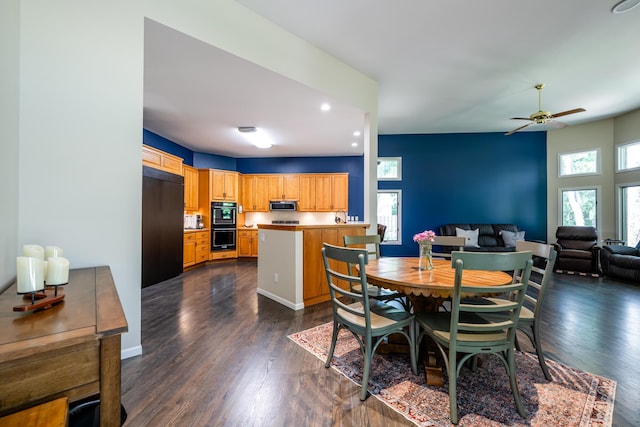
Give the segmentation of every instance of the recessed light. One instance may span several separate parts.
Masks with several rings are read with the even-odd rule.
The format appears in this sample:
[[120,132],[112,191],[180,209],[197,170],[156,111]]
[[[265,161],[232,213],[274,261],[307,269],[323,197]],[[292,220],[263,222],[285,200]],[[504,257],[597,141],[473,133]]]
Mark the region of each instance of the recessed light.
[[323,103],[321,106],[321,110],[324,111],[329,111],[331,108],[329,104],[327,103]]
[[634,8],[640,4],[640,0],[623,0],[619,2],[611,9],[611,12],[615,14],[619,14],[627,12]]
[[353,135],[357,137],[361,135],[361,132],[359,131],[354,131]]
[[357,147],[358,145],[358,143],[356,142],[352,142],[352,147]]

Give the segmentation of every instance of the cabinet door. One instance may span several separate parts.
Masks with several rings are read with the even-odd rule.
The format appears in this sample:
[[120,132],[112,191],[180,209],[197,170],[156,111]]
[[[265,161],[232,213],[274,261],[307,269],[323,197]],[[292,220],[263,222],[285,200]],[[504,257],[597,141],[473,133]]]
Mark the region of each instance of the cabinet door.
[[348,174],[339,174],[333,176],[332,189],[332,210],[341,210],[348,211]]
[[300,182],[299,175],[283,175],[283,190],[284,200],[295,201],[299,200],[300,196]]
[[184,176],[184,209],[186,210],[193,211],[198,210],[198,170],[194,168],[184,164],[183,168]]
[[225,182],[224,184],[225,176],[225,172],[218,170],[210,170],[210,176],[211,182],[210,186],[211,192],[211,200],[225,200]]
[[196,256],[196,237],[194,233],[189,233],[184,235],[183,256],[183,268],[190,266],[195,264]]
[[298,211],[315,211],[316,207],[316,182],[315,175],[299,175],[299,183],[300,195],[298,205]]
[[237,256],[242,257],[247,257],[251,256],[251,231],[239,230],[237,234],[237,249],[238,251]]
[[257,175],[255,181],[255,211],[264,212],[269,212],[268,182],[268,176],[264,175]]
[[316,178],[315,193],[316,191],[316,211],[333,211],[333,193],[332,184],[333,180],[331,175],[317,175]]
[[210,171],[211,175],[211,200],[237,201],[238,174],[236,172],[232,172],[214,169]]
[[224,199],[228,201],[237,201],[238,173],[234,172],[224,172]]
[[251,233],[251,256],[256,257],[258,256],[258,231],[254,229]]
[[256,190],[255,192],[256,178],[254,175],[243,175],[242,179],[243,183],[243,192],[242,203],[244,211],[248,212],[255,211],[256,204],[255,200]]
[[284,200],[283,183],[283,175],[268,175],[268,188],[269,200]]

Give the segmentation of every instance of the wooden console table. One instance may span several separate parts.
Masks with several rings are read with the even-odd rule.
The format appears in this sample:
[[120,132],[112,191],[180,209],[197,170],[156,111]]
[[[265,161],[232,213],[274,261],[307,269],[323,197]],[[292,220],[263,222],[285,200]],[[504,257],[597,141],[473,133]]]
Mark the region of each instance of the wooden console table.
[[109,266],[70,270],[69,284],[64,286],[65,298],[62,302],[46,310],[34,312],[14,312],[12,307],[22,303],[22,296],[17,294],[15,283],[0,295],[0,395],[0,417],[58,398],[67,397],[70,403],[100,393],[100,426],[120,426],[121,374],[121,334],[128,331],[128,327]]

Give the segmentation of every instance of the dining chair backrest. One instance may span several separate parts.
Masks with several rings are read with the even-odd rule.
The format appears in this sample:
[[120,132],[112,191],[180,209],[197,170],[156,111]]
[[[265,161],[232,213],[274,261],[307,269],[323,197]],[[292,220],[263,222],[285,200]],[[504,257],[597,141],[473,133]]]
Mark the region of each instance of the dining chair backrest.
[[[340,247],[324,243],[322,250],[323,261],[330,293],[330,298],[333,308],[334,318],[351,318],[353,323],[362,323],[365,329],[370,329],[371,325],[370,314],[370,305],[365,267],[368,262],[368,253],[366,249]],[[349,304],[339,298],[344,295],[349,299]],[[348,281],[349,289],[339,286]],[[351,291],[355,287],[359,288],[360,292]],[[351,304],[357,301],[361,304]]]
[[[545,295],[545,290],[552,275],[553,270],[557,253],[552,245],[542,243],[527,241],[516,241],[516,251],[528,251],[532,252],[534,259],[534,263],[532,267],[532,274],[528,282],[529,289],[526,295],[524,304],[530,308],[534,313],[534,317],[537,318],[542,307],[542,303]],[[522,280],[516,273],[515,280]]]
[[380,236],[376,234],[377,235],[346,235],[343,237],[344,247],[352,247],[357,246],[361,248],[366,247],[368,252],[369,257],[380,258],[380,246],[381,240]]
[[[433,241],[432,245],[439,249],[438,251],[432,251],[432,256],[438,258],[451,259],[451,250],[464,251],[465,237],[447,236],[436,236]],[[448,253],[445,249],[446,246],[451,249]]]
[[[452,265],[455,269],[453,298],[451,304],[450,335],[450,348],[456,352],[472,354],[477,353],[479,346],[483,348],[482,352],[506,351],[514,346],[517,324],[532,267],[532,252],[486,253],[455,251],[452,254]],[[519,271],[520,280],[512,280],[511,283],[485,286],[468,286],[464,284],[464,270],[511,271]],[[484,304],[479,296],[502,293],[509,294],[513,297],[498,304]],[[504,315],[502,319],[494,321],[484,319],[480,315],[493,313]]]

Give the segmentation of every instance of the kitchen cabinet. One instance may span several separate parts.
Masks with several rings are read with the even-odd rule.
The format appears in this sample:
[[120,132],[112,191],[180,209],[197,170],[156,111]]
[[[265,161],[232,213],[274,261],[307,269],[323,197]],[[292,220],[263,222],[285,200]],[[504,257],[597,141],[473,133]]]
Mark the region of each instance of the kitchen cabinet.
[[269,212],[269,201],[268,194],[269,176],[267,175],[243,175],[243,209],[247,212]]
[[348,173],[341,174],[330,174],[300,175],[300,196],[298,206],[298,211],[314,211],[318,212],[327,211],[348,210]]
[[210,172],[211,186],[210,184],[211,194],[211,200],[224,201],[237,201],[238,177],[238,172],[211,169]]
[[[307,306],[326,301],[330,299],[329,289],[326,283],[326,276],[322,259],[321,250],[323,243],[327,243],[338,246],[344,246],[343,239],[345,235],[364,235],[367,226],[363,225],[359,226],[336,226],[312,228],[304,228],[303,233],[303,296],[304,306]],[[344,273],[346,273],[346,267],[337,268]],[[346,289],[349,283],[345,282],[341,285]]]
[[198,204],[198,188],[199,190],[198,181],[198,171],[197,169],[187,165],[183,165],[184,183],[184,210],[189,211],[196,211],[199,209]]
[[210,254],[210,243],[209,230],[204,230],[202,231],[193,231],[185,232],[184,237],[183,260],[183,268],[195,265],[209,260]]
[[158,169],[181,176],[183,175],[183,159],[165,152],[143,144],[142,149],[142,161],[143,165]]
[[258,229],[252,229],[250,230],[238,230],[238,235],[237,239],[238,247],[238,257],[258,257]]
[[300,175],[287,174],[283,175],[269,175],[269,200],[278,200],[297,201],[300,196]]

